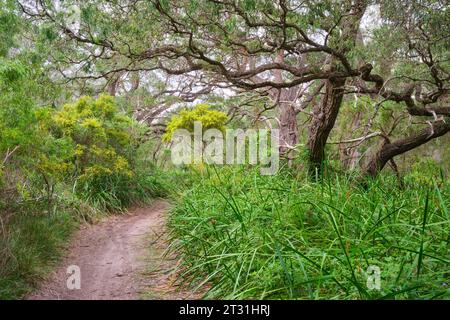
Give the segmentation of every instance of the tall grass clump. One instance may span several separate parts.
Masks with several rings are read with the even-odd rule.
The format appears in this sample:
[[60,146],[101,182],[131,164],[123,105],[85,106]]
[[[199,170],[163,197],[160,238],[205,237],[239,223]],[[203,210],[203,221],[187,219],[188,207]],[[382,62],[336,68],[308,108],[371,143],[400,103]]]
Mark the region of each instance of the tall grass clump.
[[66,206],[55,205],[49,208],[47,201],[34,201],[11,205],[6,209],[1,207],[0,214],[0,299],[16,299],[31,291],[42,278],[49,274],[60,256],[61,250],[67,243],[68,239],[79,223],[73,209]]
[[132,205],[146,203],[157,197],[161,197],[165,195],[164,178],[157,168],[153,168],[153,170],[148,170],[148,168],[136,168],[136,171],[131,176],[127,176],[118,174],[114,174],[98,177],[79,184],[75,184],[75,188],[77,192],[77,196],[94,207],[103,210],[119,212],[127,208]]
[[[450,297],[448,286],[448,265],[450,187],[449,180],[441,177],[424,184],[406,179],[406,189],[399,189],[394,177],[383,176],[362,186],[352,178],[330,174],[315,182],[304,178],[294,176],[288,170],[273,176],[261,176],[258,169],[225,167],[220,169],[211,168],[194,176],[192,187],[176,197],[169,223],[173,238],[171,249],[178,253],[182,262],[179,271],[183,280],[201,287],[208,282],[205,298],[246,299],[441,299]],[[368,285],[370,266],[379,267],[381,284],[379,290]]]

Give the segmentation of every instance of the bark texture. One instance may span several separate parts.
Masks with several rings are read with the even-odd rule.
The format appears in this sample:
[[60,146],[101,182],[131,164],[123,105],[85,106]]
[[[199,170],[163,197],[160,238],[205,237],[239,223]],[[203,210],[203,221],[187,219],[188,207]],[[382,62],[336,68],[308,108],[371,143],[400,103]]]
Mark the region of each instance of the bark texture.
[[[307,146],[309,153],[309,170],[312,175],[321,170],[325,155],[325,146],[330,133],[335,124],[343,98],[346,78],[331,77],[325,81],[325,92],[321,103],[313,109],[313,119],[309,128],[309,134]],[[342,34],[339,39],[341,48],[339,48],[339,52],[344,55],[348,53],[354,45],[357,38],[360,21],[366,9],[367,5],[366,1],[362,0],[355,0],[352,5],[342,23]],[[339,69],[337,57],[333,57],[325,64],[325,68],[332,71]]]
[[335,124],[342,101],[344,92],[343,87],[345,83],[345,79],[326,80],[325,87],[325,93],[321,103],[316,105],[316,106],[313,110],[313,118],[309,130],[309,136],[308,143],[309,155],[310,169],[312,173],[321,168],[324,158],[325,150],[325,146],[330,133]]
[[441,136],[450,131],[450,118],[445,121],[437,122],[417,133],[402,139],[400,139],[394,142],[385,141],[376,153],[368,161],[364,168],[365,175],[368,176],[374,177],[383,169],[386,164],[396,156],[400,155],[424,144],[431,140]]
[[[357,166],[359,159],[361,155],[358,149],[360,142],[356,140],[356,142],[349,144],[344,143],[339,145],[340,158],[342,165],[345,170],[354,170]],[[360,125],[362,117],[362,112],[358,111],[355,115],[348,127],[349,132],[346,133],[343,138],[346,139],[352,139],[352,134]]]
[[298,94],[299,88],[295,87],[291,88],[282,90],[280,96],[279,110],[280,132],[280,154],[284,154],[288,153],[298,144],[299,140],[299,136],[297,118],[297,112],[294,106]]

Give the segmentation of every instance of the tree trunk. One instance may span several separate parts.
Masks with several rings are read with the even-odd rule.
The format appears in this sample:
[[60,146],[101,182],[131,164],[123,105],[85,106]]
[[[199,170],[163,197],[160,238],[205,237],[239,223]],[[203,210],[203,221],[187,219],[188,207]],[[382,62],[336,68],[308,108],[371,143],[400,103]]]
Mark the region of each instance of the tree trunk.
[[115,95],[116,97],[117,91],[118,89],[121,81],[121,77],[123,76],[125,72],[123,71],[116,73],[107,78],[108,81],[107,88],[106,88],[109,95],[114,97]]
[[[357,166],[358,161],[361,154],[358,150],[358,146],[360,143],[359,141],[349,144],[344,143],[339,145],[340,154],[340,158],[343,169],[347,171],[350,170],[354,170]],[[346,129],[348,132],[343,136],[343,140],[352,138],[352,134],[360,125],[361,120],[362,116],[362,112],[358,111],[353,117],[352,121]]]
[[333,127],[336,121],[339,110],[343,99],[345,79],[328,79],[325,84],[325,94],[320,104],[316,105],[313,110],[313,118],[310,126],[309,127],[309,136],[307,145],[309,153],[309,169],[312,174],[314,174],[318,171],[320,171],[324,160],[326,142]]
[[423,144],[433,139],[441,136],[450,131],[450,124],[447,118],[447,122],[441,121],[430,125],[430,127],[426,128],[419,132],[410,136],[391,143],[386,141],[380,148],[369,160],[363,169],[365,176],[375,177],[384,167],[388,162],[396,156],[404,153],[418,147]]
[[[309,134],[307,147],[309,152],[309,172],[314,175],[321,170],[325,156],[325,146],[330,133],[335,123],[343,99],[344,91],[345,78],[339,78],[337,79],[327,79],[325,85],[325,94],[320,104],[313,109],[313,119],[309,129]],[[360,21],[367,7],[367,1],[363,0],[357,0],[352,3],[347,16],[343,17],[342,26],[342,32],[338,40],[338,46],[341,54],[346,55],[352,48],[357,38]],[[339,68],[337,57],[332,57],[325,67],[332,69]]]
[[297,123],[296,112],[294,108],[291,104],[287,103],[281,103],[280,106],[280,152],[281,154],[289,152],[291,149],[291,147],[295,147],[299,142],[298,137],[298,128]]
[[[299,142],[299,137],[297,121],[297,113],[295,109],[294,104],[298,98],[301,86],[294,86],[296,87],[285,88],[277,90],[272,90],[271,97],[278,102],[280,139],[280,148],[279,146],[280,155],[285,155],[290,161],[292,158],[292,153],[290,152]],[[283,82],[283,75],[281,70],[276,69],[274,72],[275,79],[279,82]],[[280,50],[276,58],[276,62],[284,62],[284,50]]]
[[282,89],[279,99],[279,116],[280,126],[279,124],[280,132],[280,154],[288,154],[288,159],[292,159],[292,154],[288,153],[298,144],[299,140],[299,136],[297,120],[297,112],[295,109],[294,104],[298,97],[299,92],[300,88],[298,87],[294,87],[286,89]]

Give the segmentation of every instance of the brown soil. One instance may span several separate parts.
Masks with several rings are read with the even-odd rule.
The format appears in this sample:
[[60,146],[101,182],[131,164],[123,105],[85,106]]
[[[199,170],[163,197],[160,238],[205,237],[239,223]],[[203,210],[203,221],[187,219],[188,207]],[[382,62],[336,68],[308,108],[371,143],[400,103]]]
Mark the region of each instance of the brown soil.
[[[64,260],[52,276],[40,286],[38,290],[26,298],[35,300],[48,299],[79,299],[83,300],[100,299],[190,299],[199,298],[199,294],[184,290],[174,284],[174,271],[177,261],[175,257],[165,257],[163,253],[167,247],[165,240],[165,216],[168,204],[158,199],[150,207],[131,209],[129,214],[112,216],[97,224],[83,227],[77,232]],[[71,265],[76,265],[80,267],[81,272],[81,289],[68,290],[66,282],[69,276],[66,268]]]

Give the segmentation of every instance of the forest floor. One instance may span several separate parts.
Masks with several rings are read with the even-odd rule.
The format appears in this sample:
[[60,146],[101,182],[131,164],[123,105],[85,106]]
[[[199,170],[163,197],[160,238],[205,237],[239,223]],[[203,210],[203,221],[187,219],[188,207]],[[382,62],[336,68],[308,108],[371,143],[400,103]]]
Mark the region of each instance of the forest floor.
[[[174,270],[177,263],[176,257],[163,255],[167,247],[165,227],[165,219],[168,207],[167,201],[157,200],[151,206],[130,209],[128,214],[109,216],[97,224],[84,226],[75,235],[61,263],[50,277],[39,286],[37,290],[26,298],[35,300],[44,299],[79,299],[83,300],[98,299],[191,299],[199,298],[194,294],[175,285],[175,275]],[[67,268],[72,265],[78,266],[80,270],[80,289],[68,289],[67,280],[70,276]]]

